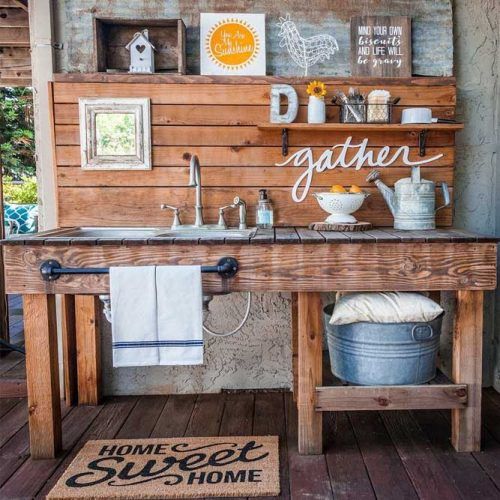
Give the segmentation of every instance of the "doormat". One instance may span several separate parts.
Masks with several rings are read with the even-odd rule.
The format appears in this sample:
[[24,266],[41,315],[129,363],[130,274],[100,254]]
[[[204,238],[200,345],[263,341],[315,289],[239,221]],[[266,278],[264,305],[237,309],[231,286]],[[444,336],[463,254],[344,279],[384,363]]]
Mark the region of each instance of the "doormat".
[[221,497],[276,496],[280,493],[278,436],[257,436],[235,437],[101,440],[88,441],[69,466],[46,498],[53,499],[122,498],[135,499],[193,498],[216,496]]

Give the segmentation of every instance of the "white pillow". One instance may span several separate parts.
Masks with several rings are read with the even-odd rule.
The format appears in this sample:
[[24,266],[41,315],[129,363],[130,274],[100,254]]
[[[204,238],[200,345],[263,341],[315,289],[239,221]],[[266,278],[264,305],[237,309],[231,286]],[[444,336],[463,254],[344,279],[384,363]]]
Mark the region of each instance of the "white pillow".
[[429,298],[418,293],[402,292],[379,292],[377,293],[354,293],[343,296],[336,302],[330,324],[340,325],[358,322],[387,323],[418,322],[430,322],[444,311],[439,305]]

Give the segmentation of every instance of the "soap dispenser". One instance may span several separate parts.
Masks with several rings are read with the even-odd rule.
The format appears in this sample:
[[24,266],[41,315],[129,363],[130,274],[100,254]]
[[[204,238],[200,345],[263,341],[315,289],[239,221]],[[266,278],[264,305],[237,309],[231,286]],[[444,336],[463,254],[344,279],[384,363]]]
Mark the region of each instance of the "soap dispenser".
[[273,227],[273,208],[271,200],[268,198],[266,189],[260,189],[259,192],[259,198],[256,211],[256,226],[259,228],[268,229]]

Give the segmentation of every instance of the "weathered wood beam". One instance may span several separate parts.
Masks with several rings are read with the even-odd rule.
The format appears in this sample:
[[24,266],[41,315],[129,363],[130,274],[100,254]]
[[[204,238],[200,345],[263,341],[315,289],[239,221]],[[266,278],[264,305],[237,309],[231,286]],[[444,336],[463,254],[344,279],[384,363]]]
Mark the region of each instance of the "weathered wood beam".
[[30,39],[29,28],[0,28],[0,46],[19,47],[30,47]]
[[54,295],[36,294],[32,295],[24,295],[24,315],[27,383],[30,438],[30,451],[32,459],[55,458],[62,445],[61,434],[61,414],[59,388],[55,298]]
[[64,387],[65,402],[67,406],[73,406],[77,404],[78,398],[77,365],[76,325],[75,324],[75,297],[72,295],[63,295],[61,298],[61,318],[63,365]]
[[26,78],[20,79],[4,79],[0,78],[0,86],[9,87],[28,87],[32,85],[32,83],[31,79]]
[[[187,254],[183,245],[122,245],[66,246],[52,246],[49,241],[44,245],[5,245],[4,250],[8,293],[47,293],[92,294],[109,293],[109,275],[76,275],[49,283],[41,280],[39,268],[41,262],[54,258],[67,267],[107,267],[117,265],[168,265],[180,263],[198,265],[217,262],[220,257],[231,255],[239,261],[240,269],[235,277],[222,283],[219,276],[203,275],[204,288],[208,291],[329,291],[390,290],[413,291],[434,290],[440,287],[448,290],[459,289],[496,289],[496,243],[444,243],[440,244],[424,243],[386,243],[328,244],[314,245],[314,252],[308,244],[269,245],[249,244],[235,245],[191,245]],[[401,265],[408,261],[411,254],[411,265]]]
[[467,403],[467,384],[447,384],[443,385],[397,386],[377,386],[363,387],[359,386],[337,387],[316,387],[316,403],[315,407],[317,411],[395,410],[412,409],[436,409],[465,408]]
[[29,19],[27,11],[24,11],[17,8],[0,8],[0,29],[4,28],[13,27],[29,27]]
[[12,0],[13,4],[23,10],[27,12],[28,12],[28,4],[27,0]]
[[101,391],[101,343],[98,320],[99,316],[99,301],[98,297],[89,295],[76,295],[75,300],[76,355],[78,386],[78,404],[82,405],[96,405],[99,403]]
[[298,350],[299,354],[298,361],[298,393],[297,398],[298,420],[298,449],[300,454],[321,454],[323,449],[322,420],[322,413],[315,411],[315,388],[322,384],[322,331],[323,327],[321,294],[317,292],[300,292],[297,294],[298,300]]
[[481,393],[482,369],[483,319],[483,291],[459,290],[457,294],[452,357],[452,380],[458,384],[468,384],[468,403],[466,408],[452,410],[451,414],[452,420],[452,444],[457,451],[468,452],[480,451],[481,443]]

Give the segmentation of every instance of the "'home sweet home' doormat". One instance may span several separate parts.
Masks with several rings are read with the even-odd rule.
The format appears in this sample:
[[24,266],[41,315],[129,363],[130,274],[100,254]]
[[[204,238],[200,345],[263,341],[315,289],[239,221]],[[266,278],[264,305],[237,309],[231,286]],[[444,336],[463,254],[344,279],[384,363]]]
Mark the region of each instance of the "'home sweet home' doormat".
[[277,436],[262,436],[237,437],[190,438],[97,440],[87,442],[61,477],[47,498],[52,499],[121,498],[159,499],[167,498],[191,498],[215,496],[275,496],[279,494],[279,457]]

